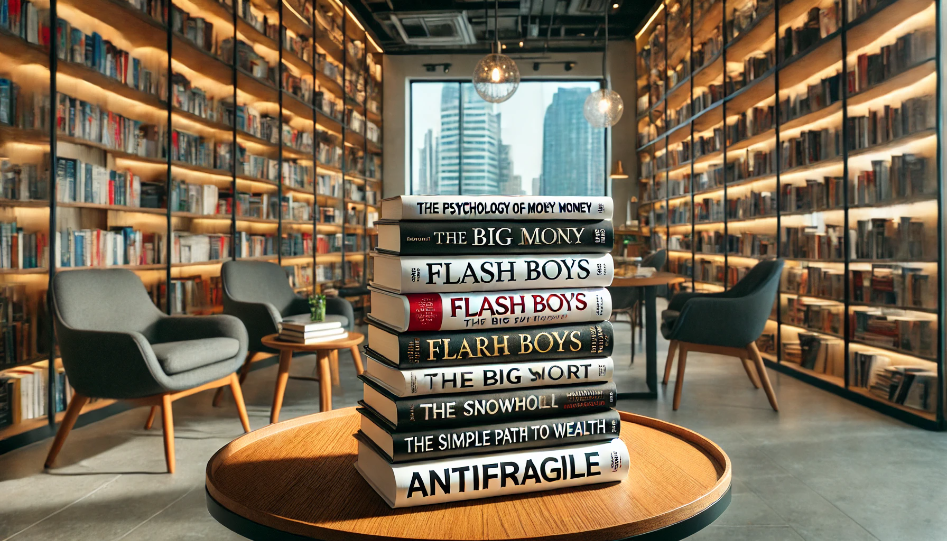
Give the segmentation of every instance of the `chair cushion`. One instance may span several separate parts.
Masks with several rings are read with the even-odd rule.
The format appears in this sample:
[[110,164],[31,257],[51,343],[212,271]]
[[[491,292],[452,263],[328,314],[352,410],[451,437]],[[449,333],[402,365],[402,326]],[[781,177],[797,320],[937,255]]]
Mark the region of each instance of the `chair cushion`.
[[662,335],[665,339],[669,338],[680,315],[680,311],[668,310],[664,310],[661,315],[662,322],[661,323],[661,331]]
[[238,354],[240,347],[238,339],[220,337],[152,344],[152,348],[159,363],[167,375],[172,375],[182,373],[232,358]]
[[336,321],[340,322],[343,328],[347,328],[349,325],[349,321],[347,317],[343,315],[331,314],[326,313],[325,317],[325,321],[330,322],[336,322]]

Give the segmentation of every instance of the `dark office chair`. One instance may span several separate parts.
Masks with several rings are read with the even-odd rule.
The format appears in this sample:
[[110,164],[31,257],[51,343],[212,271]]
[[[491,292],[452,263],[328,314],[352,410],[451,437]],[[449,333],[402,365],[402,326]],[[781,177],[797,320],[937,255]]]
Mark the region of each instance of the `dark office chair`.
[[150,429],[158,406],[162,407],[165,452],[169,474],[175,471],[174,434],[171,403],[175,400],[203,390],[228,386],[232,389],[243,428],[249,433],[250,427],[241,391],[235,372],[247,353],[247,331],[237,318],[226,316],[167,316],[154,305],[140,279],[132,271],[117,269],[89,269],[57,273],[53,279],[52,296],[56,331],[63,364],[70,383],[75,392],[47,457],[46,467],[50,467],[56,458],[84,405],[92,398],[123,400],[153,407],[145,427]]
[[[636,287],[616,287],[610,286],[606,288],[611,296],[613,309],[612,310],[613,321],[617,323],[619,314],[624,314],[628,316],[631,329],[631,361],[633,365],[635,354],[635,327],[641,325],[641,289]],[[663,249],[654,252],[643,258],[640,267],[651,267],[660,272],[665,265],[667,258],[667,251]]]
[[[278,333],[280,323],[284,317],[311,313],[308,300],[296,294],[290,286],[284,271],[280,266],[274,263],[258,261],[227,261],[222,265],[221,276],[222,280],[224,313],[239,318],[246,327],[249,338],[248,352],[238,379],[241,384],[245,379],[252,363],[280,352],[262,345],[261,339],[268,335]],[[326,301],[326,321],[340,321],[346,331],[352,331],[354,324],[353,306],[347,300],[337,297],[328,297]],[[360,375],[363,371],[361,358],[357,347],[352,347],[351,351],[356,370]],[[336,352],[332,359],[333,373],[337,374],[338,357]],[[214,398],[214,405],[218,406],[222,396],[222,389]]]
[[[777,294],[783,261],[778,259],[760,262],[741,280],[729,290],[717,293],[681,293],[673,297],[667,310],[662,313],[662,333],[670,342],[663,383],[667,384],[670,376],[675,350],[679,350],[678,370],[672,409],[677,410],[680,403],[687,353],[692,352],[714,353],[733,356],[740,359],[753,386],[759,388],[761,382],[772,408],[778,412],[777,401],[766,372],[756,341],[763,331]],[[752,360],[759,378],[758,383],[750,367]]]

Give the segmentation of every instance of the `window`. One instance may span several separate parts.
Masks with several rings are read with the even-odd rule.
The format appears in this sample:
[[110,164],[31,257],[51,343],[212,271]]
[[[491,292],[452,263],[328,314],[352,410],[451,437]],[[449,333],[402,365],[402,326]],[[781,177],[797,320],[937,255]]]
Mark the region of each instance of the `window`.
[[411,148],[411,194],[469,195],[559,195],[568,196],[605,195],[606,168],[605,145],[605,130],[592,128],[584,118],[582,110],[587,95],[600,87],[599,81],[522,81],[514,96],[502,104],[489,104],[478,96],[470,82],[411,82],[411,124],[409,137]]

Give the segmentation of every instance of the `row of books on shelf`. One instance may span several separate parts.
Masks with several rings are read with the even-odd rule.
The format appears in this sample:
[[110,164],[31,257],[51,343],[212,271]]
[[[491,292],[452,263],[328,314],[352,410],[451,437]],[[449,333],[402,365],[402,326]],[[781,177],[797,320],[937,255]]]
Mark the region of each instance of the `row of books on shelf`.
[[[195,276],[175,278],[171,280],[171,314],[191,314],[206,313],[212,311],[214,307],[222,306],[223,300],[223,290],[221,276],[204,277],[199,275]],[[160,304],[164,305],[165,295],[161,294]]]
[[[42,418],[48,415],[49,371],[48,360],[11,369],[0,371],[0,429],[29,420]],[[57,365],[55,372],[56,382],[56,394],[54,402],[55,413],[63,411],[74,393],[62,367]]]
[[781,292],[820,297],[841,301],[844,295],[844,271],[811,265],[806,267],[788,266],[784,268],[781,280]]
[[0,368],[24,363],[42,356],[48,351],[46,327],[48,313],[46,309],[46,292],[28,290],[25,284],[2,284],[0,288]]
[[726,200],[726,215],[728,220],[745,220],[755,218],[770,217],[776,215],[776,199],[773,192],[765,191],[760,192],[752,191],[746,191],[742,197],[735,198],[731,197]]
[[796,340],[783,339],[782,344],[782,360],[797,364],[808,370],[838,378],[845,378],[845,364],[844,343],[841,339],[813,333],[799,332],[796,336]]
[[847,119],[849,135],[847,139],[849,150],[855,150],[866,149],[876,145],[881,145],[920,132],[936,128],[936,101],[934,95],[926,95],[905,99],[898,108],[888,104],[879,110],[869,110],[867,115],[861,116],[851,116]]
[[833,34],[840,29],[841,7],[839,1],[824,7],[813,7],[808,10],[805,21],[799,26],[790,26],[785,29],[783,35],[779,37],[778,44],[781,63],[809,50],[816,45],[823,39]]
[[848,77],[848,90],[850,95],[866,90],[936,56],[936,29],[931,26],[918,29],[898,37],[893,44],[883,45],[877,53],[873,54],[862,53],[858,55]]
[[[931,247],[926,237],[924,223],[911,217],[901,217],[900,219],[884,218],[874,218],[856,221],[856,227],[849,230],[848,237],[851,259],[882,259],[919,261],[933,258]],[[843,225],[824,225],[824,229],[816,226],[784,227],[780,229],[782,257],[830,260],[840,261],[844,259],[843,246]]]
[[935,315],[889,308],[867,307],[852,307],[852,338],[864,344],[884,347],[927,358],[934,358],[936,354],[937,334],[937,320]]
[[18,226],[17,221],[11,222],[0,222],[0,269],[24,269],[45,268],[49,265],[47,261],[49,236],[42,232],[24,232],[22,227]]
[[938,394],[938,377],[934,366],[927,367],[920,365],[895,365],[889,356],[883,354],[854,351],[851,356],[850,372],[853,386],[867,389],[871,394],[881,399],[910,408],[928,412],[935,412]]
[[736,119],[732,124],[728,124],[726,129],[727,145],[731,146],[741,141],[770,130],[775,127],[775,106],[770,105],[768,106],[759,106],[753,107],[745,111],[740,112]]
[[109,111],[102,107],[58,92],[57,101],[56,127],[60,134],[81,139],[115,150],[138,156],[155,158],[160,155],[159,149],[165,146],[159,127]]
[[841,73],[836,74],[822,79],[819,82],[807,85],[805,93],[800,92],[786,97],[779,102],[779,113],[780,123],[783,124],[833,105],[841,100]]
[[50,37],[49,27],[50,19],[49,9],[39,7],[29,0],[0,0],[0,28],[18,36],[27,42],[37,45],[48,46]]
[[44,200],[48,198],[48,176],[45,166],[41,170],[39,164],[27,163],[16,163],[5,157],[0,157],[0,197],[7,200],[21,201],[34,200]]
[[889,160],[872,160],[870,171],[859,171],[855,178],[850,197],[851,204],[855,206],[862,205],[872,205],[880,203],[893,203],[902,200],[935,195],[937,190],[936,166],[931,158],[912,154],[891,155]]
[[[147,201],[150,205],[142,203],[142,193],[148,183],[143,184],[140,177],[131,171],[118,171],[76,159],[66,158],[57,158],[56,187],[57,202],[74,202],[135,207],[150,206],[158,209],[157,201]],[[153,185],[160,190],[161,186]]]
[[310,233],[289,232],[283,234],[283,239],[281,244],[282,256],[296,256],[309,255],[313,254],[313,235]]
[[844,208],[844,178],[825,176],[821,182],[815,179],[806,179],[804,184],[786,184],[781,186],[780,211],[786,213],[794,213]]
[[108,230],[96,229],[75,229],[71,228],[58,232],[59,240],[56,244],[55,261],[57,268],[80,267],[94,266],[99,267],[129,265],[151,265],[160,263],[163,259],[164,253],[160,246],[161,240],[160,234],[142,232],[131,227],[114,227]]
[[160,66],[150,66],[151,69],[146,68],[141,59],[134,57],[128,52],[116,46],[97,32],[86,34],[82,29],[72,26],[69,21],[61,18],[58,20],[57,35],[58,43],[57,52],[59,60],[83,65],[132,88],[165,99],[167,88],[167,76]]
[[196,17],[192,15],[178,6],[172,3],[171,8],[171,29],[182,36],[200,49],[213,55],[219,54],[217,43],[218,41],[213,23],[202,17]]
[[[850,298],[851,302],[905,308],[915,308],[934,309],[937,303],[936,293],[932,291],[934,283],[929,272],[922,268],[897,265],[873,264],[870,269],[850,269],[852,294]],[[820,297],[834,300],[841,303],[844,297],[844,271],[814,266],[802,267],[788,267],[784,270],[782,288],[783,292]]]
[[782,321],[791,325],[830,334],[841,336],[844,332],[844,306],[837,302],[799,297],[784,297],[785,307],[782,314]]

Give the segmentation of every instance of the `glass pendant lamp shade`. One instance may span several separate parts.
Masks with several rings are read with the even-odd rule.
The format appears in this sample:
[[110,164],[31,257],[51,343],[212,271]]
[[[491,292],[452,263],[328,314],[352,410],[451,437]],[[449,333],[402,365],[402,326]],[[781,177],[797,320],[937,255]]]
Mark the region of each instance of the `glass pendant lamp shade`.
[[490,103],[502,103],[511,97],[517,89],[520,81],[520,73],[514,61],[506,55],[495,53],[484,56],[478,63],[474,71],[473,78],[474,87],[481,98]]
[[618,93],[606,88],[604,88],[591,93],[585,100],[583,112],[586,119],[594,128],[604,128],[614,126],[620,119],[623,113],[623,101]]

